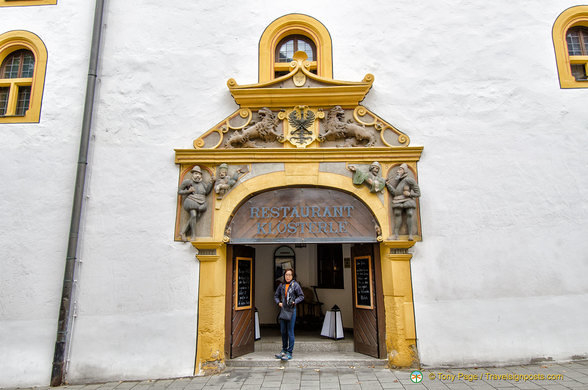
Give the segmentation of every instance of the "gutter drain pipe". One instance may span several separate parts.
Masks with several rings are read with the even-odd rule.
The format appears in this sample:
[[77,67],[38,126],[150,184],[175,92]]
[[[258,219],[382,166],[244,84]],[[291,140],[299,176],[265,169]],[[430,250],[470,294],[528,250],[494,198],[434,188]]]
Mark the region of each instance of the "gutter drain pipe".
[[102,20],[105,0],[96,0],[91,48],[84,109],[78,160],[70,229],[65,267],[62,293],[51,378],[51,386],[59,386],[65,383],[66,371],[71,339],[74,277],[76,266],[76,258],[86,175],[92,114],[93,110],[100,42],[102,29]]

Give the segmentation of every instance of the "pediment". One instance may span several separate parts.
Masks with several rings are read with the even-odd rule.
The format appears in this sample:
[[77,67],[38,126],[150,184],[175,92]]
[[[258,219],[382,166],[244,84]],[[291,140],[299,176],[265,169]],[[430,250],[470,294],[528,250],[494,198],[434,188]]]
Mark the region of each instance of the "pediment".
[[323,105],[340,106],[346,108],[356,107],[365,97],[374,82],[373,74],[367,74],[361,82],[354,82],[335,80],[321,77],[309,71],[309,62],[300,58],[290,64],[290,72],[284,76],[262,83],[246,85],[238,85],[234,79],[229,79],[227,85],[233,97],[238,105],[243,108],[258,109],[263,107],[272,108],[280,108],[285,105],[293,106],[300,105],[318,106]]

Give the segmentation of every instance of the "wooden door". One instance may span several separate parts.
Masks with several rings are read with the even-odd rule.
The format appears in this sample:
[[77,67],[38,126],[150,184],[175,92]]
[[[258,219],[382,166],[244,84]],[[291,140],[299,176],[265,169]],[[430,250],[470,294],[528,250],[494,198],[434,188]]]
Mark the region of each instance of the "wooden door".
[[255,252],[254,248],[245,246],[234,246],[232,252],[232,281],[231,318],[230,357],[235,358],[245,354],[254,352],[254,311],[255,307],[254,300],[254,272],[255,266],[254,262]]
[[352,267],[354,347],[354,351],[378,358],[385,358],[386,352],[384,337],[384,330],[383,302],[380,283],[375,283],[381,281],[379,258],[374,258],[374,244],[357,244],[351,247]]

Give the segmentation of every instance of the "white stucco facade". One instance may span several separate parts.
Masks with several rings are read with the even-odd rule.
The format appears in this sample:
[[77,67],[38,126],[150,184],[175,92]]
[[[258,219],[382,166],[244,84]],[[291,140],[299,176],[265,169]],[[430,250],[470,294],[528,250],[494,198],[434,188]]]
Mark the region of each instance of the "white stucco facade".
[[[588,357],[588,199],[588,132],[587,89],[560,89],[550,30],[558,14],[577,3],[568,0],[511,2],[411,1],[337,2],[201,2],[140,0],[106,1],[87,181],[78,254],[80,260],[75,291],[76,309],[67,377],[70,382],[170,377],[193,375],[196,350],[199,265],[192,245],[173,241],[179,171],[174,161],[174,148],[191,148],[193,140],[238,108],[225,85],[232,76],[240,85],[258,82],[258,40],[269,22],[288,13],[305,13],[327,26],[333,42],[334,79],[360,81],[367,72],[375,75],[375,83],[362,104],[410,136],[412,145],[425,147],[419,164],[420,206],[423,241],[413,246],[411,264],[418,352],[421,365],[430,367],[529,362],[533,359],[569,360]],[[36,33],[47,47],[48,59],[40,122],[31,124],[0,124],[0,284],[0,387],[49,384],[68,237],[89,56],[94,4],[61,0],[54,6],[0,7],[0,33],[20,29]]]

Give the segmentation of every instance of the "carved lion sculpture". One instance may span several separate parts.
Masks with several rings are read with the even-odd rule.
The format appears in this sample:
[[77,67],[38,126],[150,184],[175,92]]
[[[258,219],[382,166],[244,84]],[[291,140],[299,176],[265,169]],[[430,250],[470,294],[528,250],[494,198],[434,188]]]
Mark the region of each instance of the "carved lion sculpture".
[[258,113],[260,121],[240,131],[234,132],[226,142],[224,146],[233,148],[240,147],[255,147],[257,146],[254,140],[258,139],[265,142],[271,142],[276,140],[281,141],[283,140],[283,136],[277,132],[276,128],[279,122],[279,120],[275,114],[274,115],[270,109],[264,107],[259,110]]
[[339,147],[360,146],[365,142],[363,146],[368,147],[375,145],[376,141],[375,135],[364,127],[348,122],[343,122],[344,114],[344,110],[339,106],[335,106],[328,112],[326,120],[326,132],[318,136],[320,142],[337,140],[343,138],[345,139],[345,143],[337,146]]

